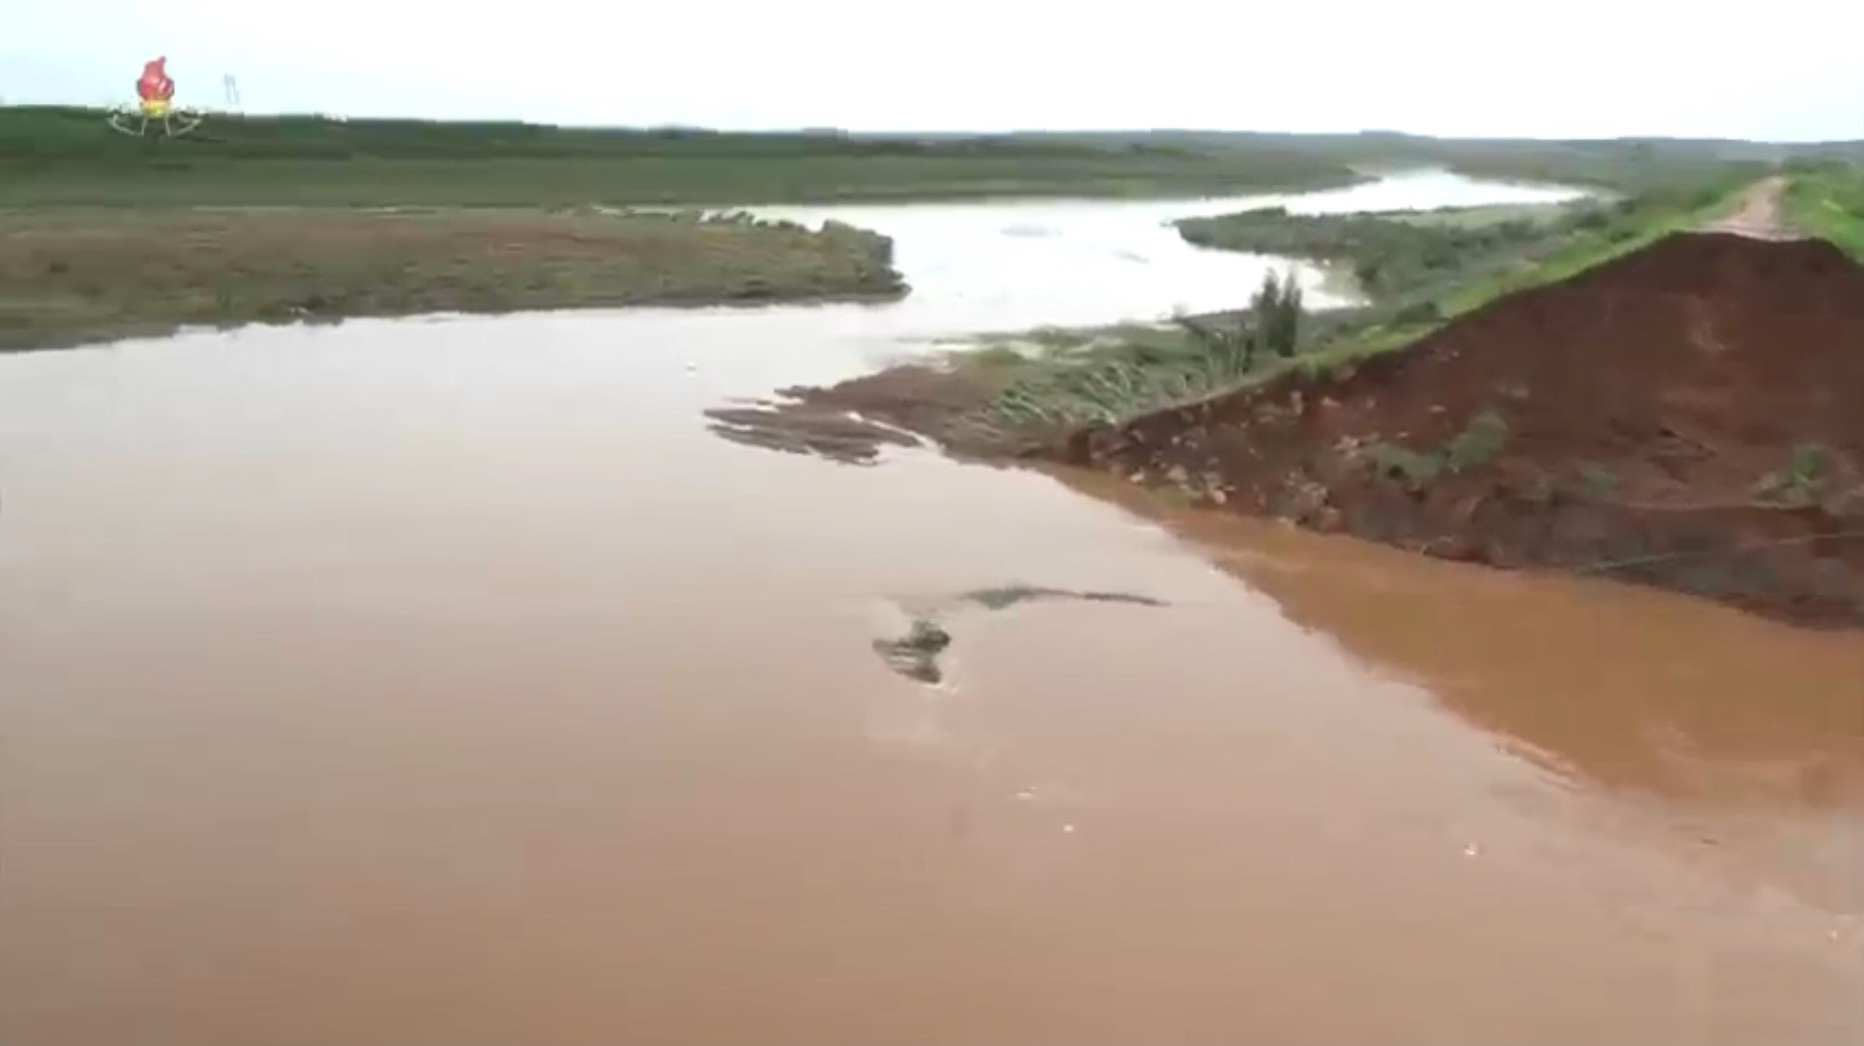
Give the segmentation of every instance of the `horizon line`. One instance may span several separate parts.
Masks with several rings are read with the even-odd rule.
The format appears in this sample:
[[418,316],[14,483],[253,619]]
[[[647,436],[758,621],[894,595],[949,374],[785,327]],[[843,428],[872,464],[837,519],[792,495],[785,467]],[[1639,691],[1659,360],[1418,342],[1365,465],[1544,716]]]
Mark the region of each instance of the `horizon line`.
[[[223,117],[264,120],[315,120],[336,123],[371,123],[490,124],[584,131],[651,132],[673,131],[721,135],[763,135],[873,137],[906,137],[921,136],[987,138],[1026,137],[1188,135],[1287,138],[1383,137],[1388,138],[1461,142],[1616,143],[1650,142],[1740,144],[1762,146],[1864,146],[1864,138],[1747,138],[1697,135],[1629,134],[1597,136],[1449,135],[1381,128],[1305,131],[1183,126],[1064,128],[1020,128],[992,130],[965,127],[857,129],[828,125],[789,125],[749,128],[680,123],[620,123],[566,122],[508,117],[444,117],[413,115],[351,115],[307,110],[259,111],[206,105],[182,107]],[[0,109],[43,109],[107,113],[117,106],[79,103],[15,101],[0,99]]]

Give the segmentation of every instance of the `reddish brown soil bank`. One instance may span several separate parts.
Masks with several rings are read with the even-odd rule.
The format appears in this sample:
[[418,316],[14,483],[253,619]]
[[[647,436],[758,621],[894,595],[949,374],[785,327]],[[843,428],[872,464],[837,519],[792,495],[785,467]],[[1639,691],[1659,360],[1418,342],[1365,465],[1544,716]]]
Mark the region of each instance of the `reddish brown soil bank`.
[[1057,455],[1152,481],[1169,481],[1232,511],[1278,515],[1454,558],[1584,570],[1689,591],[1783,616],[1829,624],[1864,624],[1864,272],[1823,241],[1766,242],[1724,234],[1686,234],[1556,284],[1503,299],[1405,350],[1363,361],[1353,373],[1331,377],[1291,375],[1257,390],[1074,435]]

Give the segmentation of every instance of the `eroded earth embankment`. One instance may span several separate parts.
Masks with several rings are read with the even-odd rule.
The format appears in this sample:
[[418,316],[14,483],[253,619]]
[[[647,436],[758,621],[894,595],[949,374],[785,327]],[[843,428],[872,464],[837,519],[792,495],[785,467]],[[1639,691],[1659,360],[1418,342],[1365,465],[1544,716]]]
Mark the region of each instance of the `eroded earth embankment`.
[[1370,358],[1344,374],[1291,373],[1256,389],[1071,436],[1052,456],[1178,487],[1197,499],[1234,511],[1278,516],[1445,556],[1513,567],[1548,566],[1594,572],[1688,591],[1812,623],[1864,624],[1864,271],[1821,240],[1769,242],[1722,233],[1681,234],[1568,280],[1502,299],[1401,351]]

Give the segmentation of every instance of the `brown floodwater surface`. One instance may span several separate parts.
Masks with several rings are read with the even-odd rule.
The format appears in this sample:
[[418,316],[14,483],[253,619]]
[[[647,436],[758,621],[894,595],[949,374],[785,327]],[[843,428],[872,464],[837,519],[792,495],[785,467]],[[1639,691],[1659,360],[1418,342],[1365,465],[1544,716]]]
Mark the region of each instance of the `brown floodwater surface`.
[[[1282,529],[1162,509],[1103,481],[957,464],[906,448],[865,469],[736,445],[708,434],[702,412],[722,399],[859,368],[897,345],[887,309],[560,315],[263,330],[0,360],[0,1042],[33,1046],[604,1046],[617,1043],[1859,1043],[1864,1029],[1864,638],[1803,631],[1659,593],[1456,566]],[[926,606],[948,607],[944,683],[930,688],[893,673],[872,648]],[[963,609],[960,593],[1015,584],[1152,597],[1166,607],[1060,599]]]

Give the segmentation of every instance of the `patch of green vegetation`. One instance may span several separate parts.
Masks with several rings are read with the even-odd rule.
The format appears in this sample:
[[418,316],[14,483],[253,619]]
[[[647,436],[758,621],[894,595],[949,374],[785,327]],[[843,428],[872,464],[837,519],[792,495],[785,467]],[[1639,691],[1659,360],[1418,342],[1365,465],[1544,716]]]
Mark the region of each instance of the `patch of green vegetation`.
[[1595,501],[1610,501],[1615,497],[1621,485],[1620,476],[1602,464],[1589,462],[1581,465],[1579,469],[1579,475],[1583,489],[1588,497]]
[[1412,491],[1424,490],[1442,476],[1463,474],[1492,462],[1505,445],[1509,430],[1505,418],[1493,410],[1485,410],[1471,419],[1464,428],[1440,447],[1427,451],[1416,451],[1386,440],[1369,447],[1369,455],[1377,474],[1402,481]]
[[1165,405],[1195,399],[1234,385],[1242,375],[1226,369],[1228,357],[1211,356],[1202,345],[1186,339],[1164,352],[1130,344],[1099,350],[1084,360],[1036,360],[985,407],[955,422],[960,428],[986,438],[1020,432],[1058,431],[1090,423],[1114,423]]
[[1186,219],[1176,223],[1182,237],[1199,246],[1303,258],[1324,264],[1350,281],[1355,290],[1393,311],[1431,309],[1434,296],[1475,276],[1497,273],[1533,262],[1584,228],[1598,227],[1611,221],[1606,204],[1507,207],[1500,218],[1489,208],[1469,209],[1481,213],[1439,212],[1432,216],[1396,214],[1298,215],[1278,207],[1227,215]]
[[1643,248],[1667,236],[1704,225],[1731,212],[1753,183],[1745,178],[1718,181],[1693,188],[1656,192],[1622,202],[1607,224],[1581,231],[1558,249],[1528,268],[1490,279],[1472,281],[1441,302],[1445,317],[1454,317],[1475,310],[1504,295],[1570,278],[1580,273]]
[[0,106],[0,207],[75,205],[575,206],[593,203],[713,205],[844,200],[890,200],[1030,195],[1181,196],[1347,185],[1365,178],[1345,163],[1278,145],[1218,151],[1028,135],[857,135],[838,132],[732,133],[680,128],[642,129],[574,128],[512,123],[210,115],[196,132],[178,139],[131,139],[110,130],[98,109]]
[[1293,270],[1278,276],[1272,269],[1252,299],[1247,323],[1239,325],[1226,340],[1246,346],[1241,366],[1244,371],[1250,369],[1254,352],[1260,348],[1283,358],[1291,357],[1299,347],[1304,309],[1303,294]]
[[1296,215],[1277,208],[1179,222],[1180,235],[1199,245],[1299,257],[1344,269],[1373,304],[1362,316],[1365,333],[1389,327],[1409,334],[1474,309],[1505,294],[1565,278],[1728,210],[1750,182],[1726,178],[1689,186],[1665,186],[1612,201],[1586,201],[1530,207],[1450,209],[1420,214]]
[[[1524,264],[1471,276],[1425,306],[1416,301],[1388,302],[1360,311],[1329,340],[1319,342],[1290,362],[1308,374],[1328,374],[1351,362],[1409,346],[1449,322],[1511,294],[1563,280],[1643,248],[1667,236],[1705,225],[1733,211],[1752,182],[1724,178],[1690,187],[1671,187],[1615,203],[1606,212],[1608,219],[1602,226],[1591,220],[1572,226],[1568,234]],[[1261,372],[1256,381],[1273,375]]]
[[1368,450],[1376,472],[1384,477],[1401,481],[1412,491],[1424,490],[1443,473],[1443,460],[1440,454],[1433,453],[1421,453],[1391,442],[1379,442]]
[[1789,145],[1723,140],[1663,139],[1556,140],[1536,139],[1443,139],[1378,130],[1344,134],[1304,134],[1169,130],[1165,131],[1057,135],[1071,139],[1204,150],[1286,148],[1371,170],[1446,168],[1469,176],[1522,182],[1584,185],[1631,193],[1700,182],[1723,174],[1758,179],[1771,164],[1797,157],[1864,154],[1864,143]]
[[1583,185],[1635,195],[1675,191],[1719,179],[1750,183],[1760,178],[1791,149],[1757,143],[1617,140],[1605,141],[1533,143],[1541,148],[1524,148],[1480,154],[1480,143],[1449,143],[1447,166],[1469,176],[1537,183]]
[[1600,210],[1600,205],[1613,201],[1604,197],[1594,196],[1566,202],[1501,204],[1441,207],[1429,210],[1381,212],[1377,216],[1414,225],[1448,227],[1464,229],[1490,229],[1523,225],[1553,226],[1572,216]]
[[[1301,292],[1292,275],[1270,272],[1255,293],[1250,310],[1212,316],[1178,318],[1169,326],[1131,325],[1073,330],[1050,329],[997,341],[995,363],[1009,362],[1000,353],[1005,341],[1024,347],[988,404],[951,422],[959,433],[986,442],[999,442],[1012,434],[1054,432],[1091,423],[1114,423],[1163,406],[1199,399],[1231,387],[1274,362],[1293,358],[1316,317],[1304,311]],[[969,367],[975,354],[963,354],[957,364]]]
[[904,290],[887,237],[836,222],[816,230],[737,215],[553,212],[529,209],[433,209],[400,213],[308,209],[123,211],[87,209],[0,213],[0,350],[45,348],[124,336],[165,333],[178,327],[453,311],[475,312],[643,304],[719,304],[896,296]]
[[1800,166],[1790,174],[1783,200],[1786,221],[1802,231],[1831,241],[1864,263],[1864,164],[1820,163]]
[[1506,443],[1509,430],[1506,420],[1496,411],[1485,410],[1474,417],[1443,449],[1446,470],[1453,474],[1468,471],[1492,462]]
[[1374,132],[1345,136],[1172,131],[1022,132],[1011,134],[853,133],[836,130],[742,133],[687,128],[567,128],[536,124],[213,114],[192,134],[178,140],[128,139],[109,130],[101,110],[81,108],[0,106],[0,206],[189,203],[219,204],[380,205],[738,204],[863,199],[882,200],[1052,194],[1160,197],[1346,185],[1379,171],[1443,167],[1476,177],[1595,186],[1627,194],[1687,184],[1777,161],[1794,149],[1740,142],[1453,140]]
[[1784,467],[1762,478],[1755,488],[1755,497],[1760,500],[1797,507],[1809,506],[1819,501],[1831,474],[1832,464],[1831,452],[1823,445],[1814,442],[1796,445]]

